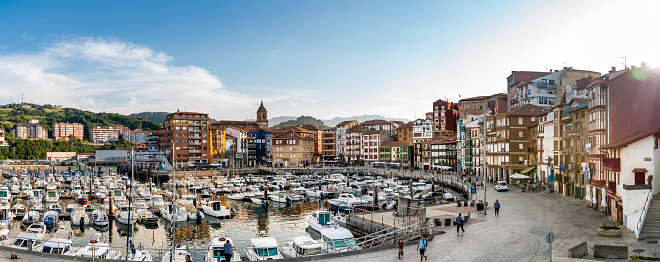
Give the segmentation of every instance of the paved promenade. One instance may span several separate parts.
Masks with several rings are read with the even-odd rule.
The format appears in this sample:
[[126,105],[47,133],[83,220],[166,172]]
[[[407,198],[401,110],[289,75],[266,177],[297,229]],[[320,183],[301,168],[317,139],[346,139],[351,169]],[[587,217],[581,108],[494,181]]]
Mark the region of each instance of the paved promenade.
[[[602,224],[601,219],[608,217],[600,212],[588,207],[579,200],[553,193],[523,193],[513,186],[509,192],[496,192],[490,184],[486,195],[490,206],[499,198],[502,206],[499,216],[495,216],[492,209],[487,210],[487,215],[477,213],[475,208],[470,208],[472,220],[465,227],[466,232],[458,236],[455,227],[447,228],[445,234],[436,235],[434,239],[429,242],[428,261],[550,261],[550,245],[545,242],[545,237],[548,232],[554,232],[555,240],[552,247],[552,261],[581,261],[588,260],[611,261],[626,261],[624,260],[611,260],[593,259],[593,244],[628,245],[630,251],[643,248],[641,255],[654,256],[659,244],[648,244],[649,239],[638,241],[632,232],[627,229],[622,238],[609,238],[597,236],[597,228]],[[413,245],[407,245],[403,259],[399,260],[395,249],[372,252],[348,257],[328,259],[319,261],[358,261],[362,262],[419,261],[419,254]],[[568,259],[568,249],[584,241],[588,243],[589,255],[581,259]],[[431,214],[445,215],[449,211],[468,211],[464,208],[458,209],[454,203],[441,206],[433,207],[426,213]],[[483,199],[483,189],[478,192],[478,199]]]

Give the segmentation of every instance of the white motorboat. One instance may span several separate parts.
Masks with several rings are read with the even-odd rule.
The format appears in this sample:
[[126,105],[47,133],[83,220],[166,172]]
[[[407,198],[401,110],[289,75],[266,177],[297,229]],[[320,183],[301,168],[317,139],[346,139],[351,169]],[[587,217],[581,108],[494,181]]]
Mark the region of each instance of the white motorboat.
[[71,213],[76,209],[80,207],[81,206],[75,203],[72,203],[67,205],[65,210],[67,211],[65,212]]
[[237,194],[232,194],[227,196],[228,199],[233,200],[239,201],[243,200],[244,196],[244,195],[239,193]]
[[72,247],[72,241],[68,239],[62,238],[52,238],[43,244],[42,252],[44,253],[55,254],[73,256],[75,256],[75,251]]
[[346,216],[340,215],[338,216],[333,216],[332,219],[334,223],[342,227],[346,227]]
[[139,221],[143,224],[150,224],[152,225],[157,224],[158,220],[158,217],[148,210],[146,209],[137,209],[137,211],[136,212],[139,218]]
[[40,216],[39,212],[35,211],[29,211],[29,212],[25,214],[22,220],[23,225],[31,225],[31,224],[39,222],[41,217]]
[[195,198],[195,196],[194,195],[184,194],[185,195],[181,195],[181,199],[177,199],[177,201],[176,202],[184,206],[190,204],[192,205]]
[[97,209],[92,212],[92,220],[95,226],[107,226],[109,222],[108,216],[107,215],[104,211],[100,209]]
[[[141,248],[131,248],[128,253],[126,257],[126,255],[121,258],[121,260],[136,261],[153,261],[153,259],[149,251]],[[164,261],[162,262],[166,262],[168,261]]]
[[34,211],[39,212],[39,213],[44,212],[44,205],[40,204],[35,204],[37,205],[33,205],[30,209],[30,211]]
[[302,201],[304,200],[304,196],[303,195],[293,194],[289,194],[288,196],[287,194],[287,199],[292,202],[297,202]]
[[47,229],[45,224],[42,222],[38,222],[30,225],[25,231],[26,232],[34,234],[43,238]]
[[43,219],[43,223],[48,227],[55,227],[58,225],[59,219],[59,214],[55,211],[50,210],[45,213]]
[[15,205],[11,208],[12,213],[16,214],[26,212],[27,210],[26,206],[23,204],[19,203]]
[[112,195],[114,202],[118,202],[117,203],[121,202],[126,201],[126,196],[124,195],[122,190],[118,189],[112,191]]
[[0,222],[0,237],[4,236],[6,237],[9,233],[9,225],[3,222]]
[[267,260],[276,259],[282,259],[283,257],[281,253],[278,249],[277,240],[273,237],[268,237],[262,235],[251,239],[251,246],[245,247],[245,255],[249,261]]
[[62,209],[60,205],[58,204],[52,204],[48,206],[48,211],[53,211],[59,213],[61,213]]
[[[228,240],[232,247],[232,254],[231,261],[241,261],[241,257],[232,239],[226,236],[221,237],[217,237],[212,239],[212,245],[209,247],[205,257],[205,262],[212,262],[223,261],[228,262],[224,259],[225,257],[225,252],[224,245]],[[217,260],[219,256],[222,260]]]
[[325,243],[319,240],[315,240],[308,236],[300,236],[298,237],[294,237],[292,242],[287,243],[287,246],[281,247],[280,250],[284,257],[289,258],[302,257],[307,256],[318,255],[322,253],[322,249],[325,245]]
[[43,234],[38,234],[26,232],[21,232],[16,238],[11,247],[17,249],[33,251],[39,251],[43,245],[42,241],[44,236]]
[[4,186],[3,186],[1,187],[0,188],[0,201],[6,201],[10,202],[12,200],[12,196],[8,187]]
[[287,197],[287,195],[283,192],[277,192],[270,195],[269,196],[270,200],[276,202],[282,203],[286,203],[290,201]]
[[351,251],[360,249],[356,244],[353,234],[349,230],[345,228],[340,227],[337,225],[327,227],[323,228],[320,232],[322,236],[322,240],[328,244],[328,251],[331,253]]
[[83,248],[76,252],[76,256],[97,259],[117,259],[121,258],[121,252],[119,251],[110,250],[110,245],[102,241],[102,237],[101,233],[96,233],[94,237],[90,238],[90,242]]
[[165,253],[160,261],[164,261],[165,262],[169,261],[176,262],[187,262],[185,258],[186,258],[187,255],[192,256],[192,255],[188,250],[187,244],[182,246],[180,245],[173,250],[168,251]]
[[161,217],[169,221],[180,222],[186,222],[188,218],[186,213],[180,212],[182,211],[170,204],[160,208]]
[[231,210],[224,206],[223,206],[221,201],[209,201],[206,205],[201,207],[203,212],[208,215],[213,217],[220,218],[229,217],[232,215]]
[[265,200],[255,197],[254,197],[250,199],[252,203],[260,205],[265,204],[267,200]]
[[8,202],[4,202],[0,203],[0,222],[7,224],[5,225],[10,225],[14,218],[14,215],[12,211],[11,212],[10,203]]
[[85,209],[81,208],[78,208],[73,211],[70,218],[71,222],[74,226],[89,225],[91,221],[88,215],[86,214]]
[[338,198],[329,200],[328,201],[331,205],[340,206],[345,206],[350,208],[353,207],[366,205],[368,202],[358,198],[351,194],[343,193]]
[[320,233],[322,229],[333,224],[333,222],[331,218],[331,212],[326,210],[317,210],[319,211],[315,211],[311,214],[306,216],[305,218],[308,223],[309,227],[316,231]]
[[161,195],[153,194],[155,195],[151,195],[151,201],[148,202],[148,203],[152,209],[157,210],[161,207],[165,206],[165,203],[163,199],[163,196]]
[[121,203],[118,205],[119,209],[115,218],[118,222],[126,225],[131,224],[131,225],[136,223],[138,219],[137,213],[133,210],[132,206],[130,211],[129,208],[129,204],[127,203]]
[[59,200],[59,196],[57,192],[58,191],[50,190],[52,191],[47,191],[45,197],[45,202],[48,203],[57,203]]

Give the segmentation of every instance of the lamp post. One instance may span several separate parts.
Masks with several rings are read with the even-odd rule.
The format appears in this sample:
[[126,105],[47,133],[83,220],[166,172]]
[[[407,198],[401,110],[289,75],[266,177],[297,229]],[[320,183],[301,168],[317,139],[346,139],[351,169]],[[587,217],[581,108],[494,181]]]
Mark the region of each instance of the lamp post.
[[[487,206],[487,200],[486,196],[487,188],[486,180],[487,174],[487,162],[486,158],[487,148],[487,134],[488,130],[486,122],[486,116],[487,114],[486,107],[484,107],[484,114],[483,129],[484,135],[483,133],[484,147],[483,151],[484,159],[484,176],[483,180],[484,184],[484,215],[486,215]],[[490,113],[490,110],[488,110],[488,113]]]

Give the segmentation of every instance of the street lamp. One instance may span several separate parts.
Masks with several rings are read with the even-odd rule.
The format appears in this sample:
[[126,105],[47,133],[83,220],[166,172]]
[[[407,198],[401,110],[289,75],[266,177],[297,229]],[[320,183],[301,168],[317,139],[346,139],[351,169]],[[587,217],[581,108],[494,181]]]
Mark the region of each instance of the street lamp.
[[486,107],[484,107],[484,111],[483,130],[484,134],[482,136],[483,142],[484,140],[483,148],[484,162],[484,176],[483,180],[484,186],[484,215],[486,215],[487,206],[487,201],[486,197],[487,187],[486,180],[485,182],[487,175],[487,162],[486,158],[487,148],[487,133],[490,129],[487,128],[486,119],[487,113],[491,113],[491,111],[490,110],[486,111]]

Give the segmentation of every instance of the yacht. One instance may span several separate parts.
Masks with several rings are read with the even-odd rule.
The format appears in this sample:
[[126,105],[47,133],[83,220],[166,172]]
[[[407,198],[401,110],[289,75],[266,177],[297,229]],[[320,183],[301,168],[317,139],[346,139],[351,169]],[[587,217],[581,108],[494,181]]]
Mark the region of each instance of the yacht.
[[203,212],[208,215],[213,217],[220,218],[229,217],[232,215],[231,210],[224,206],[223,206],[221,201],[209,201],[206,205],[201,207]]
[[365,205],[368,203],[367,202],[361,199],[355,197],[354,195],[346,193],[343,193],[337,198],[329,200],[328,201],[331,205],[340,206],[352,207]]
[[48,227],[54,227],[58,225],[59,219],[59,214],[55,211],[50,210],[45,213],[43,219],[43,223]]
[[271,201],[283,203],[287,203],[289,201],[286,194],[283,192],[278,192],[270,195],[269,196],[271,200]]
[[113,259],[115,260],[121,258],[121,252],[117,251],[111,251],[109,245],[101,240],[101,233],[96,233],[94,237],[90,239],[90,242],[83,248],[76,252],[76,256],[89,258],[96,259]]
[[153,213],[146,209],[137,209],[136,212],[138,216],[141,223],[145,225],[157,225],[158,221],[158,217],[153,214]]
[[107,226],[109,222],[108,217],[106,213],[100,209],[96,209],[93,213],[92,211],[92,218],[94,225],[99,226]]
[[[119,209],[115,218],[119,223],[126,224],[134,224],[138,221],[138,216],[135,211],[132,211],[133,207],[131,207],[130,213],[129,210],[129,204],[127,203],[120,203],[118,206]],[[130,222],[129,220],[130,217]]]
[[244,196],[243,194],[239,193],[237,194],[232,194],[227,196],[227,198],[231,200],[235,200],[239,201],[243,200]]
[[59,196],[57,192],[53,190],[52,191],[48,191],[46,192],[45,201],[47,203],[57,203],[59,200]]
[[319,211],[315,211],[311,214],[306,216],[305,218],[309,225],[309,227],[316,231],[320,233],[322,229],[333,224],[333,222],[331,218],[331,212],[326,210],[317,210]]
[[148,202],[149,206],[154,210],[157,210],[165,205],[165,202],[163,201],[163,197],[162,195],[154,194],[156,195],[151,195],[151,201]]
[[0,188],[0,201],[7,201],[11,202],[12,198],[12,196],[8,187],[4,186],[3,186],[1,187]]
[[23,225],[27,226],[40,221],[40,216],[39,212],[35,211],[29,211],[29,212],[25,214],[22,220]]
[[322,236],[322,240],[328,244],[328,251],[332,253],[339,252],[351,251],[360,249],[356,244],[353,234],[347,229],[340,227],[337,225],[327,227],[323,228],[320,232]]
[[11,213],[10,203],[8,202],[4,202],[0,203],[0,222],[7,224],[5,225],[10,225],[14,218],[14,215],[12,211]]
[[70,218],[71,222],[74,226],[80,226],[89,225],[91,221],[88,215],[86,214],[85,209],[81,208],[78,208],[73,211]]
[[[221,237],[217,237],[212,239],[212,243],[209,247],[205,257],[205,262],[209,262],[224,261],[224,244],[228,241],[232,244],[232,256],[231,261],[241,261],[241,257],[239,251],[234,244],[233,240],[225,235],[225,236]],[[219,256],[222,260],[217,260]]]
[[261,235],[251,239],[251,246],[245,247],[245,255],[249,261],[267,260],[276,259],[282,259],[283,257],[281,253],[278,249],[277,240],[273,237],[269,237]]
[[15,205],[11,208],[12,213],[16,214],[21,213],[23,213],[27,211],[26,205],[19,203]]
[[298,237],[294,237],[292,242],[287,243],[287,246],[281,247],[280,250],[284,257],[288,258],[292,258],[308,256],[317,255],[321,254],[321,250],[326,244],[319,240],[315,240],[308,236],[300,236]]
[[40,234],[25,232],[21,232],[16,238],[11,247],[17,249],[33,251],[39,251],[43,245],[42,242],[44,235]]
[[72,246],[72,241],[68,239],[62,238],[52,238],[43,244],[42,253],[57,254],[62,255],[75,256],[75,252]]
[[169,221],[180,222],[186,222],[187,220],[187,214],[184,213],[178,208],[174,205],[170,204],[160,208],[161,217]]

